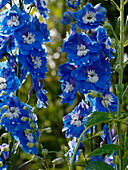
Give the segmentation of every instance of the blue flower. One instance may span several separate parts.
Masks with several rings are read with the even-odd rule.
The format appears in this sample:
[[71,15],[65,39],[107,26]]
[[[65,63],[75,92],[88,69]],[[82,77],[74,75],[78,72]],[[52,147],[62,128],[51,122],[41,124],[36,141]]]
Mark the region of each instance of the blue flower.
[[20,82],[18,78],[15,74],[15,72],[11,69],[13,68],[9,67],[7,68],[3,68],[0,72],[0,98],[6,97],[8,96],[13,92],[17,90],[20,86]]
[[81,0],[67,0],[67,5],[72,8],[75,9],[77,9],[79,7]]
[[87,116],[92,112],[92,108],[90,105],[90,107],[84,102],[80,102],[79,105],[74,108],[74,110],[72,110],[72,112],[63,117],[64,126],[62,130],[62,131],[66,131],[66,136],[67,138],[74,137],[79,138],[81,134],[84,130],[85,129],[84,125],[87,120],[86,116]]
[[34,3],[34,0],[24,0],[24,4],[29,4]]
[[85,64],[92,64],[92,62],[96,61],[98,58],[98,52],[99,52],[101,48],[99,44],[91,41],[91,40],[88,35],[87,35],[83,33],[76,33],[74,34],[73,34],[66,40],[65,41],[63,44],[62,50],[63,52],[67,52],[68,54],[68,58],[70,62],[74,62],[76,65]]
[[[75,148],[77,143],[75,138],[73,139],[71,140],[73,141],[69,141],[68,144],[70,149],[68,151],[65,155],[69,162],[70,161],[71,161]],[[78,149],[75,156],[74,161],[75,162],[77,162],[79,158],[80,154],[80,149]]]
[[10,10],[5,10],[0,17],[0,24],[1,28],[0,33],[3,34],[10,35],[8,34],[13,34],[15,30],[16,30],[24,25],[30,17],[25,11],[21,11],[17,6],[13,6]]
[[47,5],[45,0],[34,0],[34,3],[39,12],[44,18],[48,18],[48,16],[47,12],[49,12],[48,8],[47,10]]
[[100,4],[97,4],[97,5],[93,7],[91,3],[87,3],[82,9],[77,11],[73,13],[72,14],[74,18],[77,22],[78,27],[84,30],[90,29],[94,29],[100,25],[100,23],[106,19],[106,10],[105,8],[100,6]]
[[47,72],[46,61],[47,61],[46,58],[47,54],[45,52],[45,48],[44,50],[43,47],[41,51],[36,50],[38,49],[32,49],[34,50],[29,52],[31,53],[27,55],[22,55],[21,53],[18,57],[20,62],[24,65],[31,74],[41,78],[45,78],[45,73]]
[[42,22],[40,23],[38,19],[36,18],[38,17],[34,17],[33,20],[32,20],[36,28],[37,31],[38,29],[39,33],[40,31],[43,36],[43,42],[49,42],[50,40],[50,33],[48,29],[48,25]]
[[72,12],[70,11],[66,11],[68,12],[64,12],[62,15],[62,20],[60,21],[61,23],[66,25],[71,24],[73,20],[74,20],[72,16]]
[[95,108],[97,111],[106,112],[113,111],[111,112],[117,111],[118,102],[118,98],[111,92],[110,93],[107,89],[102,95],[103,95],[102,99],[101,97],[98,97],[94,100],[96,100],[95,103]]
[[35,140],[39,137],[39,133],[37,129],[37,122],[36,124],[37,119],[32,112],[32,108],[28,105],[24,103],[21,103],[17,97],[16,96],[12,96],[14,97],[11,97],[8,106],[6,105],[1,108],[1,126],[6,130],[11,133],[11,134],[15,139],[16,141],[20,142],[20,145],[23,150],[27,153],[33,152],[31,153],[35,154],[39,153],[38,152],[36,145],[37,144],[37,140]]
[[60,80],[62,83],[62,87],[61,85],[63,93],[60,95],[58,96],[62,97],[62,98],[61,102],[64,103],[68,102],[71,106],[73,102],[76,97],[76,93],[78,89],[76,85],[76,81],[71,75],[72,70],[75,68],[75,65],[69,64],[70,63],[66,63],[59,66],[59,74],[57,75],[61,76]]
[[0,151],[4,159],[5,160],[9,158],[9,145],[5,143],[4,142],[1,146],[0,144]]
[[[103,144],[114,144],[116,141],[118,137],[118,135],[114,135],[114,129],[111,129],[109,130],[107,125],[104,125],[103,130],[103,135],[101,135],[102,140],[103,140],[100,144],[101,147]],[[111,134],[111,138],[110,136]]]
[[42,45],[41,45],[43,42],[43,34],[40,33],[42,32],[37,31],[33,22],[29,22],[31,23],[26,24],[15,31],[14,35],[18,44],[18,46],[20,50],[21,53],[26,55],[30,53],[31,49],[32,51],[34,47],[35,48],[39,50],[43,49],[42,48]]
[[115,50],[111,48],[111,40],[109,36],[108,38],[107,31],[104,27],[99,26],[97,29],[93,30],[93,32],[90,38],[94,41],[95,41],[99,44],[101,45],[102,49],[102,50],[105,54],[105,56],[107,56],[109,58],[114,58],[114,56],[110,53],[115,52]]
[[2,9],[9,1],[10,0],[0,0],[0,9]]
[[44,94],[47,93],[46,90],[43,89],[42,86],[43,88],[43,83],[40,83],[40,79],[35,76],[31,77],[33,78],[33,86],[31,92],[31,94],[34,89],[36,94],[36,95],[38,99],[37,102],[37,107],[40,108],[44,107],[45,109],[47,106],[48,99],[47,96]]
[[84,93],[89,93],[90,90],[96,90],[94,91],[104,92],[106,88],[110,86],[111,71],[110,70],[111,66],[108,62],[108,61],[103,60],[102,62],[99,60],[98,60],[92,64],[93,65],[87,66],[83,65],[83,66],[77,68],[72,71],[72,77],[74,77],[77,81],[76,80],[77,85],[80,89],[81,93],[86,94]]

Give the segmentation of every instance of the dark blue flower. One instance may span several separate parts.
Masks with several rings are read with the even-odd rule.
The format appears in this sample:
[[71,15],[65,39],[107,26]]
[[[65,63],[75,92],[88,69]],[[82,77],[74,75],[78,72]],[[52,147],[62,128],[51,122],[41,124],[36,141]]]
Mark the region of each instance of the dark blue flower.
[[31,92],[31,94],[34,89],[36,94],[36,95],[38,99],[37,102],[37,107],[40,108],[44,107],[45,109],[47,106],[48,99],[47,96],[44,94],[47,93],[46,90],[43,89],[42,86],[43,88],[43,83],[40,83],[40,79],[35,76],[33,76],[33,86]]
[[81,0],[67,0],[67,5],[72,8],[75,9],[77,9],[79,7]]
[[38,151],[36,146],[37,140],[36,140],[39,136],[39,134],[37,124],[36,122],[37,120],[32,112],[32,108],[28,105],[24,103],[21,103],[17,97],[15,96],[14,96],[10,98],[10,100],[9,104],[2,107],[1,110],[1,116],[0,114],[1,120],[1,126],[6,130],[11,133],[12,136],[14,137],[16,141],[20,142],[20,145],[23,150],[27,153],[33,152],[31,153],[36,154],[38,153]]
[[87,3],[82,9],[77,11],[73,13],[72,14],[74,18],[77,22],[78,27],[84,30],[90,29],[94,29],[100,25],[100,23],[106,19],[106,10],[105,8],[100,6],[100,4],[97,4],[97,5],[93,7],[91,3]]
[[111,129],[109,130],[107,125],[104,125],[103,130],[103,135],[101,135],[102,140],[103,140],[100,144],[101,147],[103,144],[114,144],[116,141],[118,137],[119,136],[114,134],[114,129]]
[[38,17],[34,17],[33,20],[32,20],[36,28],[37,31],[38,29],[39,33],[40,31],[43,36],[43,42],[49,42],[50,40],[50,33],[48,29],[48,25],[42,22],[38,22],[40,21],[36,18]]
[[10,35],[8,34],[13,34],[15,30],[16,30],[24,25],[30,17],[25,11],[21,11],[17,6],[13,6],[10,10],[5,10],[0,17],[0,27],[1,25],[0,33],[3,34]]
[[74,20],[72,16],[72,12],[70,11],[66,11],[68,12],[64,12],[62,15],[62,20],[60,21],[61,23],[66,25],[71,24],[73,20]]
[[49,9],[47,9],[47,5],[45,0],[34,0],[34,3],[39,12],[44,18],[48,18],[48,16],[47,12],[49,12]]
[[94,100],[96,100],[95,103],[95,109],[98,111],[104,112],[108,112],[111,111],[109,112],[113,111],[111,112],[117,111],[118,102],[118,98],[111,92],[110,93],[107,89],[103,94],[103,95],[102,99],[101,97],[98,97]]
[[47,71],[46,62],[47,62],[46,58],[47,54],[46,55],[45,49],[41,48],[43,49],[40,51],[36,50],[38,49],[32,49],[34,50],[29,52],[31,53],[27,55],[22,55],[21,53],[18,57],[20,62],[24,65],[31,74],[41,78],[45,78],[45,74]]
[[42,32],[37,31],[35,26],[33,22],[29,22],[31,23],[26,24],[20,28],[15,31],[15,37],[18,44],[18,46],[20,50],[21,53],[26,55],[30,53],[31,49],[32,51],[34,47],[35,48],[39,50],[43,49],[42,48],[42,45],[41,45],[43,42],[43,34],[40,33]]
[[0,0],[0,9],[2,9],[9,1],[10,0]]
[[99,92],[104,92],[106,88],[110,86],[111,71],[110,70],[111,66],[108,62],[108,61],[103,60],[102,62],[99,60],[98,60],[92,64],[93,65],[87,66],[83,65],[83,66],[77,68],[72,71],[72,76],[77,80],[76,83],[77,85],[80,89],[81,93],[86,94],[84,93],[88,93],[90,90],[101,91]]
[[11,67],[7,67],[9,68],[3,68],[0,72],[0,98],[6,97],[8,96],[13,92],[17,90],[20,86],[20,82],[18,78],[15,74],[14,69],[13,71]]
[[74,108],[74,110],[72,110],[72,112],[63,117],[64,127],[62,131],[66,131],[66,136],[67,138],[74,137],[79,138],[81,134],[84,130],[85,129],[84,125],[87,120],[86,116],[87,116],[92,112],[92,108],[90,105],[90,107],[84,102],[80,102],[79,105]]
[[69,37],[69,38],[64,41],[62,49],[63,52],[67,52],[68,54],[68,58],[71,63],[71,61],[73,62],[77,65],[84,64],[92,64],[92,62],[96,61],[98,58],[98,52],[99,52],[101,48],[99,44],[91,41],[91,40],[88,35],[87,35],[84,33],[75,33],[73,34]]
[[58,95],[62,98],[61,102],[64,103],[68,102],[71,106],[73,102],[76,97],[76,93],[78,89],[76,85],[76,81],[71,75],[72,70],[75,69],[76,66],[68,63],[66,63],[59,66],[59,74],[57,75],[61,76],[60,80],[62,83],[62,87],[61,85],[63,93],[60,95]]
[[34,3],[34,0],[24,0],[24,4],[29,4]]

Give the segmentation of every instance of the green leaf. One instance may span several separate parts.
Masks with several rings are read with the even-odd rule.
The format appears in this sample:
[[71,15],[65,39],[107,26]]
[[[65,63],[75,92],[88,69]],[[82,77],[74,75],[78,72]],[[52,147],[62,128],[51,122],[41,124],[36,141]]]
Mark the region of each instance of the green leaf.
[[121,149],[122,148],[118,145],[112,144],[109,144],[105,145],[101,146],[103,147],[98,148],[89,154],[88,157],[97,156],[95,155],[100,155],[108,153],[108,157],[109,156],[112,154],[113,154],[114,151],[117,151]]
[[107,122],[111,119],[111,114],[110,114],[107,112],[100,112],[96,111],[92,113],[85,124],[86,129],[87,127],[96,125],[100,123]]
[[87,168],[86,166],[84,170],[114,170],[114,168],[106,163],[102,161],[97,161],[99,162],[95,161],[94,162],[94,163],[87,166]]
[[124,44],[124,47],[128,46],[128,40],[126,40]]
[[87,162],[85,161],[78,161],[80,162],[76,162],[75,165],[76,166],[86,167],[87,166]]

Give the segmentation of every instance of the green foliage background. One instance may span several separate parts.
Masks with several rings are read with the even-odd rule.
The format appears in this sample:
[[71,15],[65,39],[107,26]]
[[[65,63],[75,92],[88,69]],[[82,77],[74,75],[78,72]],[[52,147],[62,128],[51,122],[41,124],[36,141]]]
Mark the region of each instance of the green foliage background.
[[[47,23],[51,34],[51,42],[46,44],[47,48],[48,56],[48,65],[49,71],[46,75],[47,78],[44,81],[44,88],[48,91],[47,95],[49,99],[48,108],[37,109],[36,107],[35,112],[38,117],[38,124],[40,130],[44,128],[51,127],[53,132],[49,134],[47,133],[43,133],[41,139],[42,145],[50,151],[55,151],[58,153],[52,153],[48,154],[47,159],[47,164],[52,167],[51,161],[57,157],[64,157],[64,152],[65,154],[67,144],[69,140],[65,138],[65,134],[62,131],[63,124],[62,120],[63,116],[70,112],[78,103],[81,100],[79,95],[72,106],[70,106],[67,104],[61,104],[61,98],[57,95],[61,94],[61,83],[58,81],[59,77],[57,76],[58,70],[58,66],[66,62],[67,61],[65,53],[61,53],[61,48],[63,40],[66,36],[66,32],[71,27],[67,25],[62,25],[60,22],[62,13],[68,9],[66,5],[66,0],[48,0],[48,7],[50,10],[49,16],[50,16],[48,20],[43,20],[40,16],[40,21]],[[101,3],[107,10],[107,16],[109,21],[112,25],[116,33],[118,34],[119,28],[119,20],[118,18],[119,14],[117,10],[113,7],[109,0],[89,0],[94,5]],[[27,102],[27,93],[31,87],[31,78],[32,77],[28,76],[27,80],[22,87],[19,92],[19,97],[22,102]],[[20,169],[23,170],[34,170],[43,169],[43,167],[40,160],[37,159],[29,164]],[[17,166],[30,159],[31,159],[31,155],[27,155],[20,150],[19,158],[17,162]],[[36,98],[34,94],[32,94],[30,99],[28,103],[32,106],[35,106]],[[125,87],[128,83],[128,78],[127,73],[128,69],[126,67],[124,78]],[[124,102],[125,104],[124,111],[128,111],[128,97],[125,97]],[[64,165],[56,166],[56,169],[68,169],[65,161]],[[113,81],[116,85],[117,81],[117,77],[115,71],[113,74]],[[108,33],[111,38],[114,38],[111,30],[108,30]],[[83,0],[82,2],[84,5],[87,1]],[[119,4],[119,0],[115,1]],[[128,13],[126,9],[125,15]],[[111,63],[115,64],[115,60]],[[125,52],[128,52],[127,48]],[[87,142],[87,148],[89,145]],[[99,140],[97,137],[97,142]],[[128,37],[128,31],[127,34]],[[77,168],[80,169],[82,168]]]

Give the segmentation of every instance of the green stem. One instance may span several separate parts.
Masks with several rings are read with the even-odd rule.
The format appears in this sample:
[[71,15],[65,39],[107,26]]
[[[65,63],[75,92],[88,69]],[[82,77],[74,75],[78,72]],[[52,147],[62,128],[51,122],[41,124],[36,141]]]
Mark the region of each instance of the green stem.
[[92,127],[90,126],[84,130],[80,136],[76,145],[73,155],[71,159],[71,161],[69,165],[69,170],[73,170],[73,165],[76,153],[78,149],[79,145],[81,142],[83,136],[86,132],[88,130]]
[[[124,26],[124,0],[120,0],[120,41],[119,56],[119,63],[121,67],[120,71],[118,73],[118,83],[121,87],[123,84],[123,64],[124,48],[124,34],[123,30]],[[118,144],[123,147],[123,145],[121,133],[121,125],[120,121],[117,125],[118,137]],[[122,170],[124,170],[123,165],[123,150],[121,149],[119,153],[120,155],[119,154],[120,158],[120,162],[119,165],[120,165],[119,169]],[[120,101],[119,99],[118,108],[118,110],[117,113],[119,117],[121,115],[122,105],[122,97]]]

